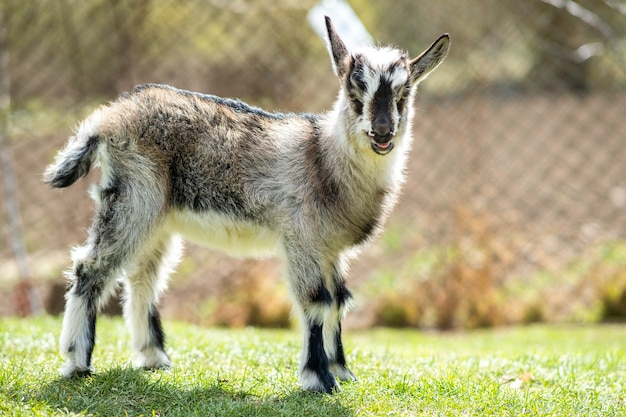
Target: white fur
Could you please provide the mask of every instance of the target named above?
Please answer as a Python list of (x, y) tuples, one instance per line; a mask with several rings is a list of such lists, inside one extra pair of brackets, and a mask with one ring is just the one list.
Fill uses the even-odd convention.
[[(94, 368), (83, 360), (88, 356), (86, 353), (90, 342), (86, 330), (88, 326), (88, 307), (83, 298), (76, 297), (69, 291), (66, 295), (66, 302), (65, 311), (63, 317), (62, 330), (59, 341), (60, 349), (61, 354), (65, 357), (66, 361), (61, 370), (62, 375), (69, 378), (77, 372), (93, 372)], [(116, 281), (110, 281), (102, 291), (106, 294), (111, 294), (115, 291), (116, 285)], [(73, 250), (73, 256), (80, 256), (84, 252), (84, 248)]]
[(201, 213), (186, 211), (175, 211), (168, 218), (165, 224), (165, 228), (172, 233), (178, 233), (188, 240), (207, 247), (219, 249), (231, 256), (261, 258), (271, 256), (279, 256), (283, 254), (281, 250), (279, 234), (274, 230), (249, 222), (235, 220), (228, 216), (213, 212)]
[[(167, 355), (161, 350), (150, 345), (151, 338), (150, 329), (147, 324), (147, 318), (151, 312), (150, 306), (156, 305), (161, 294), (167, 288), (167, 279), (178, 263), (182, 255), (182, 239), (177, 235), (173, 235), (166, 244), (159, 240), (153, 247), (148, 247), (145, 251), (165, 250), (165, 255), (162, 259), (158, 271), (152, 271), (144, 265), (135, 265), (124, 277), (124, 284), (126, 288), (124, 295), (124, 317), (131, 332), (131, 336), (133, 349), (136, 353), (136, 366), (150, 369), (171, 367), (171, 363)], [(164, 245), (159, 248), (159, 244)]]
[[(62, 376), (70, 377), (77, 372), (92, 372), (94, 368), (86, 364), (83, 359), (86, 357), (86, 349), (88, 345), (87, 335), (82, 331), (86, 326), (86, 321), (84, 300), (76, 298), (68, 298), (66, 304), (63, 318), (62, 331), (59, 342), (60, 350), (66, 361), (61, 369)], [(73, 342), (74, 346), (71, 346)]]
[[(300, 381), (301, 387), (305, 390), (315, 392), (323, 392), (325, 389), (324, 385), (318, 376), (313, 372), (307, 369), (303, 369), (300, 374)], [(332, 389), (339, 392), (341, 389), (339, 385), (335, 385)], [(305, 354), (304, 349), (302, 354)]]

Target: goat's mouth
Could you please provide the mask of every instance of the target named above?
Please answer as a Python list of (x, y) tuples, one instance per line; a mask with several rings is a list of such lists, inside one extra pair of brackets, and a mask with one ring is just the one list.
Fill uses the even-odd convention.
[[(381, 155), (385, 155), (389, 153), (393, 150), (394, 146), (393, 138), (396, 134), (396, 130), (391, 130), (387, 125), (382, 128), (387, 127), (387, 129), (380, 129), (377, 131), (370, 129), (367, 133), (370, 139), (371, 147), (377, 154)], [(381, 133), (380, 130), (385, 130)]]
[(380, 143), (373, 140), (371, 142), (371, 147), (374, 151), (375, 152), (380, 155), (385, 155), (392, 151), (394, 147), (394, 143), (395, 142), (391, 141)]

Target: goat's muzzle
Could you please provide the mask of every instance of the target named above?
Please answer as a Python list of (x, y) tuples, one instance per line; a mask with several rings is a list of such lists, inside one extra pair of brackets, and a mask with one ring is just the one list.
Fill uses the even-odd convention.
[(383, 135), (379, 135), (373, 131), (371, 129), (368, 133), (371, 143), (371, 147), (377, 154), (381, 155), (385, 155), (389, 153), (393, 150), (394, 146), (393, 138), (397, 132), (393, 131), (387, 131), (387, 134)]

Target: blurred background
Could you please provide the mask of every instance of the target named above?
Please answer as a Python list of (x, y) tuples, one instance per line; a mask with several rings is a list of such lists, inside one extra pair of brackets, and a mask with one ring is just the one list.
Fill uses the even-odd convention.
[[(384, 234), (354, 262), (349, 282), (358, 302), (347, 323), (354, 328), (382, 325), (440, 329), (470, 328), (534, 322), (594, 322), (626, 319), (626, 3), (616, 0), (481, 0), (397, 1), (353, 0), (348, 3), (377, 43), (398, 45), (415, 57), (443, 32), (450, 32), (453, 46), (445, 63), (420, 86), (407, 184)], [(83, 242), (94, 210), (86, 189), (100, 177), (97, 170), (67, 190), (50, 190), (41, 182), (41, 173), (79, 121), (100, 105), (141, 83), (154, 82), (243, 100), (270, 110), (318, 112), (331, 107), (338, 89), (323, 40), (311, 29), (306, 16), (319, 2), (306, 0), (131, 0), (0, 0), (0, 298), (0, 315), (21, 315), (62, 312), (64, 285), (62, 271), (69, 266), (69, 248)], [(234, 260), (214, 251), (187, 244), (186, 255), (161, 302), (164, 318), (208, 325), (289, 326), (290, 303), (279, 260)], [(326, 0), (326, 6), (337, 7), (338, 1)]]

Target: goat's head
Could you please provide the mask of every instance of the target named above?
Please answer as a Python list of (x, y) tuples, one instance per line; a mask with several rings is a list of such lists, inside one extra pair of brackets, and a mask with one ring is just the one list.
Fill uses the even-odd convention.
[(371, 147), (377, 154), (386, 155), (394, 148), (394, 139), (398, 133), (403, 133), (406, 123), (413, 93), (417, 84), (424, 79), (445, 59), (449, 46), (449, 34), (443, 34), (433, 44), (417, 57), (413, 59), (398, 49), (390, 48), (366, 48), (350, 53), (336, 31), (330, 19), (326, 17), (330, 53), (332, 58), (333, 68), (340, 81), (355, 122), (352, 126), (356, 133), (363, 136), (365, 140), (369, 140)]

